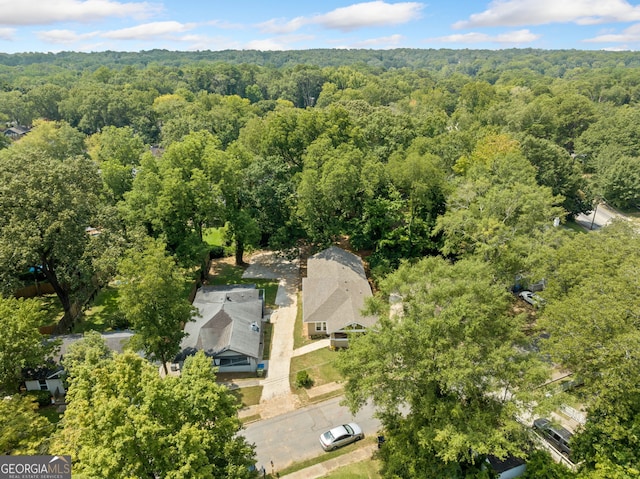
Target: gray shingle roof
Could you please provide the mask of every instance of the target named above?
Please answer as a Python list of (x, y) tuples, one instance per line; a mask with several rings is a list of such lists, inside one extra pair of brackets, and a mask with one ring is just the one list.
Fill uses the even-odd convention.
[(307, 262), (307, 277), (302, 280), (303, 298), (303, 322), (326, 322), (329, 335), (352, 324), (356, 324), (366, 327), (372, 327), (376, 322), (376, 318), (372, 316), (362, 316), (360, 312), (364, 306), (365, 298), (372, 296), (371, 289), (367, 280), (363, 263), (359, 257), (340, 248), (333, 246), (310, 257)]
[(193, 304), (197, 308), (200, 315), (195, 317), (195, 321), (187, 323), (185, 327), (186, 336), (180, 345), (183, 351), (203, 350), (207, 354), (213, 356), (225, 351), (230, 350), (252, 357), (257, 358), (259, 354), (262, 311), (262, 300), (259, 296), (259, 291), (253, 286), (246, 286), (241, 285), (227, 288), (204, 286), (197, 291)]

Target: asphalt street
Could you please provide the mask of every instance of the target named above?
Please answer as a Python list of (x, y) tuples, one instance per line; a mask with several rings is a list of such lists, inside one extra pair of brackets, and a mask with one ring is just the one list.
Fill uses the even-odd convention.
[(600, 203), (597, 208), (588, 215), (580, 214), (576, 217), (576, 222), (586, 229), (593, 230), (599, 229), (608, 224), (615, 218), (620, 216), (619, 214), (604, 203)]
[(320, 434), (335, 426), (351, 422), (356, 422), (361, 426), (366, 436), (376, 435), (381, 423), (373, 417), (374, 408), (367, 404), (354, 418), (347, 408), (339, 404), (342, 398), (338, 397), (281, 415), (268, 419), (248, 424), (243, 432), (249, 443), (256, 444), (256, 457), (258, 470), (263, 465), (268, 473), (272, 471), (271, 461), (273, 461), (273, 470), (278, 471), (293, 463), (325, 454), (320, 445), (319, 440)]

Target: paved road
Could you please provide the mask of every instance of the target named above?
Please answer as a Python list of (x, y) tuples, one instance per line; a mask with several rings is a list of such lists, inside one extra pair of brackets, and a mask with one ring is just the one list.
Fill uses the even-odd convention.
[(282, 415), (253, 423), (247, 425), (244, 434), (248, 441), (256, 445), (257, 468), (264, 466), (268, 473), (271, 469), (270, 461), (273, 461), (275, 471), (281, 470), (290, 464), (325, 454), (320, 445), (319, 440), (320, 434), (334, 426), (355, 421), (362, 427), (366, 436), (375, 435), (380, 426), (379, 420), (373, 418), (373, 406), (366, 405), (354, 418), (346, 407), (340, 406), (341, 397), (335, 398)]
[[(576, 218), (576, 222), (586, 229), (592, 229), (594, 230), (599, 229), (608, 224), (615, 218), (621, 216), (602, 202), (595, 211), (592, 211), (589, 215), (579, 214)], [(595, 220), (594, 217), (594, 212), (595, 214)]]

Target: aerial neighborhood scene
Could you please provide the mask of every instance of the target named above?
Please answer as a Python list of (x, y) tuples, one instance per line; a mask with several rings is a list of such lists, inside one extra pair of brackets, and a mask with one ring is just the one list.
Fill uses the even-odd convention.
[(433, 479), (640, 479), (640, 24), (640, 3), (627, 0), (487, 0), (475, 2), (326, 1), (318, 2), (75, 0), (0, 2), (0, 328), (0, 478), (219, 479)]

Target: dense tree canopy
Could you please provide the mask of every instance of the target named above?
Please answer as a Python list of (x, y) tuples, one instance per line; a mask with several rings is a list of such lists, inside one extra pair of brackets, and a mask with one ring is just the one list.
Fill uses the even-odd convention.
[(575, 236), (550, 254), (544, 264), (544, 274), (549, 284), (543, 296), (548, 300), (540, 324), (550, 335), (545, 345), (554, 360), (575, 374), (583, 384), (589, 420), (576, 442), (577, 457), (585, 462), (589, 469), (607, 468), (611, 471), (630, 471), (640, 463), (638, 435), (639, 427), (640, 369), (640, 325), (639, 320), (640, 302), (637, 292), (640, 287), (638, 276), (640, 239), (635, 231), (625, 223), (617, 223), (596, 234)]
[[(636, 235), (618, 226), (594, 235), (573, 238), (558, 224), (590, 211), (599, 200), (632, 211), (640, 202), (639, 147), (640, 57), (634, 52), (427, 50), (318, 50), (287, 52), (121, 52), (0, 55), (0, 120), (8, 127), (34, 127), (19, 139), (12, 130), (0, 142), (0, 278), (5, 293), (13, 293), (17, 279), (31, 268), (42, 269), (67, 311), (84, 286), (110, 282), (120, 264), (120, 303), (136, 333), (137, 348), (163, 362), (174, 355), (182, 333), (180, 323), (190, 318), (178, 267), (193, 270), (202, 265), (211, 247), (205, 241), (207, 229), (221, 227), (239, 265), (246, 249), (262, 246), (308, 251), (340, 240), (367, 256), (373, 282), (384, 295), (400, 295), (404, 317), (381, 321), (380, 330), (356, 340), (343, 365), (352, 407), (371, 394), (380, 406), (390, 440), (381, 452), (385, 476), (433, 477), (445, 470), (450, 477), (477, 474), (481, 455), (523, 451), (522, 429), (514, 422), (515, 401), (541, 379), (539, 365), (521, 332), (549, 333), (545, 351), (559, 365), (582, 377), (590, 421), (575, 441), (576, 454), (584, 460), (584, 477), (626, 477), (637, 462), (637, 257)], [(77, 364), (104, 369), (110, 385), (149, 376), (146, 364), (136, 360), (119, 377), (110, 364), (121, 361), (94, 344), (69, 359), (78, 390), (89, 390), (96, 381)], [(95, 448), (75, 442), (88, 476), (104, 465), (116, 476), (164, 474), (164, 458), (152, 464), (127, 456), (131, 469), (119, 469)], [(546, 306), (529, 314), (526, 329), (515, 298), (507, 293), (516, 278), (531, 282), (546, 279)], [(211, 449), (194, 453), (194, 463), (165, 477), (207, 473)], [(175, 448), (190, 448), (201, 436), (195, 432)], [(409, 406), (409, 415), (399, 418), (395, 399)], [(78, 405), (68, 421), (78, 425), (84, 410)], [(159, 430), (144, 417), (143, 430)]]
[(16, 277), (32, 268), (37, 268), (42, 271), (55, 290), (65, 311), (70, 312), (73, 294), (89, 282), (92, 272), (90, 260), (86, 254), (91, 237), (85, 232), (89, 226), (98, 226), (93, 223), (100, 206), (98, 198), (100, 179), (96, 165), (86, 157), (79, 154), (82, 147), (82, 136), (78, 137), (78, 132), (67, 125), (45, 123), (36, 127), (33, 132), (21, 141), (0, 152), (0, 209), (3, 213), (0, 217), (0, 274), (3, 284), (9, 292), (15, 284)]
[[(521, 348), (527, 341), (523, 333), (524, 317), (508, 313), (510, 298), (503, 285), (494, 281), (492, 269), (485, 263), (475, 260), (461, 260), (454, 264), (433, 256), (413, 265), (405, 264), (382, 282), (380, 293), (373, 308), (382, 318), (376, 328), (363, 336), (353, 339), (348, 353), (340, 357), (339, 368), (347, 379), (346, 396), (352, 410), (356, 410), (371, 397), (378, 407), (388, 437), (384, 447), (383, 477), (472, 477), (480, 471), (485, 455), (492, 454), (502, 457), (508, 454), (522, 455), (525, 440), (522, 427), (516, 419), (519, 401), (530, 400), (529, 393), (544, 380), (546, 368), (541, 367), (535, 354)], [(389, 310), (387, 301), (390, 295), (398, 299)]]
[(186, 360), (181, 376), (160, 378), (156, 368), (134, 353), (116, 354), (112, 357), (104, 357), (100, 351), (105, 347), (97, 344), (98, 353), (84, 353), (89, 366), (78, 362), (70, 369), (68, 403), (60, 431), (55, 436), (51, 449), (53, 454), (71, 454), (74, 465), (74, 475), (81, 477), (150, 477), (177, 478), (189, 477), (250, 478), (249, 466), (252, 462), (253, 450), (238, 433), (241, 426), (236, 414), (238, 406), (235, 399), (225, 386), (216, 384), (211, 361), (201, 353)]
[(35, 300), (16, 299), (11, 297), (7, 298), (0, 296), (0, 392), (10, 393), (17, 392), (22, 378), (23, 368), (36, 368), (44, 364), (47, 358), (54, 348), (54, 343), (44, 342), (38, 328), (42, 323), (42, 313), (39, 303)]

